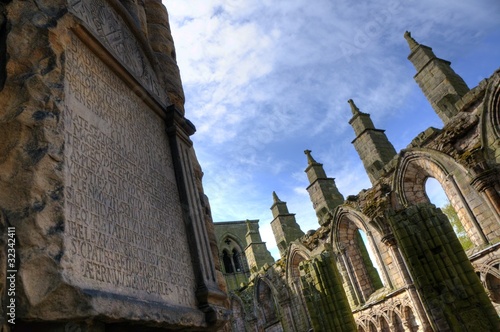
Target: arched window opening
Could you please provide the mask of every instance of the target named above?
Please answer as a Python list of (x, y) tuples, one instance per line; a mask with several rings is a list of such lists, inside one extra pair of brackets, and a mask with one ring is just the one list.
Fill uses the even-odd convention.
[(395, 332), (403, 332), (405, 331), (402, 320), (401, 319), (399, 315), (395, 312), (393, 312), (392, 318), (392, 322), (394, 329)]
[(365, 332), (364, 328), (360, 325), (358, 325), (358, 330), (357, 328), (358, 332)]
[(380, 316), (380, 321), (379, 319), (380, 327), (380, 331), (383, 332), (390, 332), (390, 328), (388, 323), (384, 316)]
[(373, 262), (377, 259), (372, 259), (367, 248), (372, 249), (365, 233), (351, 220), (345, 216), (339, 221), (337, 236), (335, 241), (338, 241), (337, 245), (341, 258), (341, 268), (346, 277), (348, 297), (349, 301), (352, 301), (351, 305), (357, 306), (366, 302), (375, 291), (383, 287), (381, 279)]
[[(244, 252), (242, 252), (241, 248), (237, 241), (233, 238), (228, 236), (219, 244), (222, 251), (221, 259), (226, 274), (243, 274), (247, 276), (249, 271), (248, 264), (245, 257)], [(239, 280), (234, 281), (236, 286), (245, 280), (236, 278)]]
[(439, 154), (431, 156), (422, 151), (412, 151), (406, 153), (401, 162), (396, 179), (397, 189), (404, 204), (412, 205), (432, 202), (437, 206), (443, 206), (442, 202), (436, 201), (433, 189), (438, 188), (444, 191), (451, 205), (457, 213), (459, 219), (472, 243), (476, 246), (487, 244), (489, 239), (495, 238), (500, 227), (494, 213), (482, 195), (471, 184), (465, 168), (448, 156)]
[(497, 303), (495, 304), (500, 304), (500, 273), (499, 264), (498, 264), (492, 268), (486, 275), (485, 282), (486, 280), (486, 286), (487, 292), (492, 302)]
[(365, 264), (370, 280), (376, 290), (377, 289), (382, 288), (384, 285), (379, 273), (380, 269), (372, 249), (370, 245), (367, 237), (364, 231), (358, 228), (358, 235), (359, 233), (358, 241), (364, 264)]
[(375, 324), (371, 321), (369, 321), (369, 332), (377, 332), (377, 329)]
[(429, 177), (426, 181), (425, 185), (425, 189), (431, 203), (435, 205), (440, 208), (447, 217), (451, 224), (455, 233), (463, 248), (467, 250), (473, 247), (474, 245), (470, 238), (455, 209), (448, 199), (440, 183), (436, 179)]
[(240, 254), (234, 247), (233, 252), (233, 260), (236, 273), (237, 272), (242, 272), (242, 267)]
[(223, 260), (224, 268), (226, 273), (234, 273), (234, 271), (232, 263), (231, 258), (227, 250), (224, 250), (223, 253)]
[(278, 319), (278, 313), (276, 307), (275, 301), (270, 286), (261, 280), (260, 279), (258, 283), (257, 294), (257, 300), (259, 307), (262, 311), (262, 313), (265, 325), (269, 325), (275, 323)]
[(299, 254), (295, 253), (291, 260), (291, 281), (293, 289), (292, 296), (293, 301), (294, 321), (297, 329), (301, 331), (307, 331), (311, 328), (311, 323), (309, 319), (309, 315), (307, 307), (302, 289), (300, 278), (299, 264), (305, 260), (305, 258)]
[(236, 331), (246, 331), (245, 324), (245, 313), (243, 308), (240, 302), (237, 300), (233, 298), (232, 303), (232, 308), (231, 324), (233, 329), (231, 330)]
[(406, 325), (409, 332), (414, 332), (418, 331), (418, 323), (415, 316), (414, 315), (412, 309), (408, 306), (404, 308), (404, 313), (405, 321), (404, 325)]

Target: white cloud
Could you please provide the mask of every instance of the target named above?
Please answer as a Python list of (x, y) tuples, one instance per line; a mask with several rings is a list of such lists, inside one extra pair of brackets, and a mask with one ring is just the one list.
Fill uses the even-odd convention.
[(268, 225), (272, 218), (269, 208), (272, 203), (271, 191), (276, 190), (283, 200), (288, 201), (290, 211), (297, 214), (297, 219), (304, 231), (317, 226), (314, 211), (305, 191), (307, 177), (303, 171), (307, 165), (303, 150), (310, 149), (345, 196), (355, 194), (370, 185), (360, 160), (351, 144), (354, 134), (348, 123), (351, 115), (347, 99), (353, 98), (362, 111), (371, 114), (376, 127), (386, 130), (397, 149), (406, 146), (415, 134), (439, 122), (421, 96), (413, 80), (414, 68), (406, 59), (409, 50), (403, 38), (404, 30), (410, 30), (419, 42), (433, 47), (439, 57), (454, 61), (464, 56), (464, 49), (477, 47), (484, 36), (500, 29), (500, 4), (493, 0), (466, 1), (424, 0), (359, 1), (355, 3), (347, 0), (318, 0), (313, 3), (303, 0), (278, 1), (264, 0), (165, 0), (170, 16), (170, 22), (186, 96), (186, 116), (196, 124), (198, 131), (192, 138), (205, 174), (204, 187), (210, 199), (215, 221), (261, 218), (261, 229), (269, 247), (276, 249)]

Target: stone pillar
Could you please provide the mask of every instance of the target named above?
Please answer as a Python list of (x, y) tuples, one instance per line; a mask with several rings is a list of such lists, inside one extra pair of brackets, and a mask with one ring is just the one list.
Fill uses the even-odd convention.
[[(219, 257), (219, 250), (215, 233), (215, 226), (213, 222), (209, 198), (205, 195), (202, 183), (203, 173), (201, 166), (198, 161), (196, 154), (193, 148), (191, 148), (190, 152), (194, 167), (193, 166), (196, 186), (201, 204), (201, 208), (203, 212), (204, 219), (212, 255), (214, 261), (214, 265), (219, 287), (223, 291), (227, 293), (227, 287), (226, 280), (222, 272), (221, 260)], [(241, 261), (242, 267), (246, 266), (246, 262), (243, 256)]]
[(419, 204), (396, 212), (392, 211), (386, 214), (407, 265), (417, 291), (434, 330), (439, 331), (495, 331), (500, 329), (500, 321), (487, 295), (468, 258), (462, 248), (448, 220), (440, 210), (429, 204)]
[(301, 282), (312, 325), (315, 331), (356, 331), (356, 325), (343, 288), (339, 273), (336, 267), (333, 256), (328, 250), (321, 254), (299, 264)]
[(196, 293), (199, 308), (205, 312), (207, 323), (214, 327), (221, 326), (227, 322), (229, 313), (226, 309), (226, 294), (220, 290), (213, 257), (201, 202), (195, 180), (194, 165), (191, 154), (192, 142), (189, 138), (195, 131), (193, 124), (183, 117), (182, 113), (173, 106), (169, 106), (166, 123), (172, 157), (182, 210), (188, 238), (197, 286)]
[(411, 52), (408, 58), (416, 68), (417, 74), (413, 77), (437, 114), (445, 124), (455, 115), (458, 113), (458, 110), (454, 104), (470, 90), (462, 78), (454, 72), (449, 61), (437, 58), (430, 47), (418, 43), (412, 38), (410, 33), (406, 32), (404, 36), (409, 45)]
[(498, 171), (497, 169), (490, 169), (482, 172), (478, 175), (471, 181), (471, 185), (479, 192), (480, 192), (488, 203), (495, 213), (497, 220), (499, 220), (500, 212), (500, 196), (495, 187), (499, 180)]
[(337, 188), (334, 179), (327, 177), (322, 164), (319, 163), (312, 157), (310, 149), (303, 152), (307, 155), (308, 165), (305, 170), (310, 184), (307, 188), (309, 195), (317, 216), (320, 225), (327, 225), (331, 220), (331, 212), (338, 206), (344, 202), (344, 198)]
[(369, 114), (361, 112), (354, 103), (351, 98), (348, 102), (349, 102), (353, 116), (349, 122), (349, 123), (354, 129), (356, 137), (352, 142), (362, 161), (368, 176), (373, 185), (380, 177), (383, 173), (383, 168), (397, 153), (385, 134), (385, 131), (380, 129), (376, 129), (371, 119)]
[(271, 224), (272, 229), (277, 243), (280, 254), (283, 257), (288, 247), (289, 243), (305, 235), (304, 233), (300, 228), (295, 219), (295, 214), (290, 214), (287, 207), (286, 202), (281, 201), (278, 197), (274, 191), (273, 193), (273, 200), (274, 202), (271, 208), (272, 213), (274, 218)]

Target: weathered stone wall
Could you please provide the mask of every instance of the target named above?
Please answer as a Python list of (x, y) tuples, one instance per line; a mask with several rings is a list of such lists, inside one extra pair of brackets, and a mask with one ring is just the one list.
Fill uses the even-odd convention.
[(321, 254), (312, 258), (311, 260), (301, 262), (299, 266), (300, 272), (300, 278), (308, 311), (313, 328), (318, 331), (355, 331), (356, 329), (353, 317), (349, 309), (346, 295), (343, 291), (338, 272), (334, 263), (331, 254), (326, 251)]
[[(37, 330), (42, 328), (63, 329), (70, 324), (89, 330), (120, 329), (124, 331), (148, 327), (195, 329), (217, 329), (227, 319), (222, 281), (212, 253), (214, 245), (209, 207), (201, 185), (201, 171), (194, 155), (189, 137), (196, 129), (183, 115), (183, 95), (166, 11), (160, 1), (73, 1), (13, 1), (0, 3), (0, 219), (2, 228), (14, 227), (16, 231), (16, 327)], [(6, 261), (3, 251), (0, 261)], [(136, 327), (126, 326), (133, 321)]]

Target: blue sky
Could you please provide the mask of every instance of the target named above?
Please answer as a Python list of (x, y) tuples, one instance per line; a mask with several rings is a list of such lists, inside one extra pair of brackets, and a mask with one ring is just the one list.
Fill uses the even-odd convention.
[(351, 114), (347, 99), (352, 98), (363, 112), (370, 113), (377, 128), (384, 129), (397, 151), (407, 146), (416, 135), (430, 126), (443, 126), (414, 81), (415, 69), (407, 59), (410, 50), (402, 35), (408, 29), (419, 43), (431, 46), (438, 57), (451, 61), (454, 68), (471, 88), (493, 73), (500, 65), (500, 2), (495, 0), (457, 1), (439, 0), (354, 1), (343, 0), (292, 0), (282, 1), (260, 0), (163, 0), (167, 7), (186, 99), (186, 115), (198, 128), (193, 138), (196, 151), (204, 172), (204, 188), (210, 199), (214, 221), (259, 219), (261, 235), (274, 256), (279, 256), (270, 227), (273, 190), (288, 206), (304, 232), (319, 227), (306, 189), (308, 182), (304, 170), (307, 164), (303, 151), (309, 148), (317, 161), (323, 163), (328, 176), (335, 178), (337, 186), (344, 196), (356, 194), (362, 189), (370, 187), (370, 183), (351, 141), (356, 137), (348, 124)]

